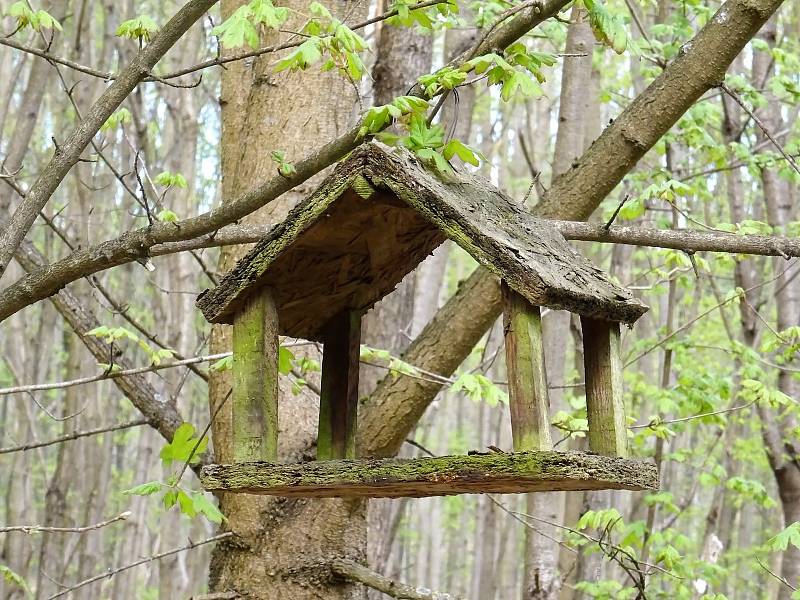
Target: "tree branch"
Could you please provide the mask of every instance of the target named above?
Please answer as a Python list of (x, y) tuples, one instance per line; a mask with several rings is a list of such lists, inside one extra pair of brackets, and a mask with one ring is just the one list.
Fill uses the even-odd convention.
[(459, 600), (459, 597), (444, 593), (429, 590), (423, 587), (416, 587), (393, 580), (362, 565), (352, 560), (343, 558), (336, 558), (332, 564), (332, 571), (336, 574), (352, 581), (358, 582), (383, 593), (393, 598), (401, 600)]
[[(174, 404), (161, 401), (156, 391), (142, 373), (118, 378), (113, 380), (118, 389), (124, 394), (154, 428), (168, 441), (172, 441), (175, 430), (183, 423), (183, 419)], [(88, 331), (102, 325), (69, 290), (62, 290), (50, 298), (54, 306), (92, 354), (100, 362), (108, 362), (109, 346), (95, 336), (85, 335)], [(26, 271), (41, 268), (44, 258), (33, 246), (30, 242), (24, 241), (14, 257)], [(113, 362), (124, 370), (131, 368), (123, 357), (115, 357)]]
[(0, 388), (0, 396), (23, 392), (41, 391), (55, 389), (62, 389), (104, 380), (130, 376), (172, 368), (197, 364), (221, 359), (231, 355), (230, 352), (217, 354), (195, 357), (167, 363), (154, 364), (144, 367), (139, 367), (106, 372), (91, 376), (64, 381), (22, 385), (5, 388)]
[(31, 442), (16, 446), (0, 448), (0, 454), (4, 454), (30, 450), (31, 449), (53, 445), (81, 438), (140, 426), (149, 424), (148, 419), (139, 419), (120, 424), (82, 431), (78, 431), (56, 438), (39, 442)]
[[(607, 229), (604, 225), (579, 221), (552, 220), (548, 223), (557, 229), (569, 240), (603, 242), (648, 247), (668, 248), (693, 252), (703, 251), (785, 257), (800, 256), (800, 239), (781, 236), (742, 235), (731, 233), (698, 231), (691, 229), (664, 229), (622, 226), (613, 226)], [(243, 225), (229, 225), (219, 230), (216, 234), (203, 236), (195, 239), (154, 246), (151, 250), (151, 256), (161, 256), (186, 251), (220, 246), (257, 243), (269, 233), (271, 226)]]
[(4, 275), (8, 264), (40, 212), (102, 126), (142, 79), (150, 74), (151, 69), (203, 14), (219, 0), (189, 0), (154, 37), (152, 42), (139, 51), (132, 61), (122, 70), (114, 81), (94, 103), (83, 119), (62, 144), (57, 147), (53, 157), (37, 179), (22, 202), (0, 232), (0, 279)]
[[(569, 171), (557, 179), (533, 211), (535, 215), (551, 218), (583, 220), (588, 217), (637, 162), (704, 93), (720, 84), (730, 64), (744, 47), (781, 4), (781, 0), (728, 0), (690, 43), (684, 45), (678, 57), (601, 134)], [(466, 280), (413, 342), (403, 357), (405, 361), (442, 374), (450, 374), (468, 355), (500, 313), (500, 292), (496, 277), (487, 270), (480, 267)], [(404, 379), (385, 378), (378, 386), (365, 406), (360, 432), (366, 449), (383, 453), (397, 451), (416, 423), (409, 415), (421, 416), (441, 387), (428, 384), (409, 387)], [(480, 327), (467, 326), (464, 332), (447, 322), (447, 315), (465, 315)], [(437, 344), (438, 352), (432, 353), (429, 348)]]
[(122, 520), (125, 520), (130, 517), (132, 513), (130, 511), (126, 511), (113, 518), (102, 522), (87, 526), (81, 527), (55, 527), (49, 526), (27, 525), (0, 527), (0, 534), (12, 532), (22, 532), (29, 534), (34, 532), (51, 533), (84, 533), (102, 528)]
[(152, 561), (159, 560), (168, 556), (193, 549), (199, 546), (223, 540), (233, 536), (233, 532), (227, 532), (206, 539), (198, 542), (189, 542), (189, 544), (147, 557), (141, 559), (126, 565), (112, 569), (84, 580), (49, 597), (48, 600), (53, 600), (63, 596), (92, 583), (103, 579), (110, 578), (119, 573)]
[[(93, 247), (73, 252), (63, 259), (24, 277), (7, 288), (0, 297), (0, 322), (25, 306), (49, 296), (69, 283), (92, 273), (149, 256), (151, 247), (159, 244), (196, 238), (211, 233), (252, 213), (336, 162), (360, 144), (358, 125), (338, 138), (326, 144), (314, 153), (295, 163), (296, 172), (288, 178), (278, 174), (251, 190), (209, 212), (177, 222), (167, 223), (155, 223), (150, 226), (127, 232), (115, 239), (103, 242)], [(538, 24), (555, 15), (570, 0), (548, 0), (528, 8), (486, 37), (478, 47), (476, 55), (500, 50), (511, 44)], [(474, 51), (470, 50), (451, 62), (452, 66), (463, 64)], [(2, 252), (2, 236), (0, 236), (0, 252)]]

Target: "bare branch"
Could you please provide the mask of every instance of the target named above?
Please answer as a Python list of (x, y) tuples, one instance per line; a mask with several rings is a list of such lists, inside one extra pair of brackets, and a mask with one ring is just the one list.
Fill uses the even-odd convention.
[[(262, 207), (339, 160), (359, 144), (359, 125), (326, 144), (314, 153), (295, 163), (296, 172), (288, 178), (279, 174), (236, 198), (209, 212), (177, 222), (161, 223), (127, 232), (115, 239), (103, 242), (93, 247), (73, 252), (63, 259), (23, 278), (6, 289), (0, 297), (0, 322), (26, 305), (47, 297), (76, 279), (111, 267), (148, 257), (151, 248), (157, 244), (191, 239), (212, 233)], [(540, 23), (558, 13), (569, 0), (550, 0), (526, 9), (486, 38), (477, 51), (476, 55), (503, 49)], [(465, 53), (450, 64), (457, 66), (465, 62), (470, 53)], [(0, 235), (0, 266), (2, 266), (3, 239)]]
[(51, 533), (84, 533), (102, 528), (130, 517), (132, 513), (130, 511), (126, 511), (106, 521), (83, 527), (55, 527), (49, 526), (27, 525), (0, 527), (0, 534), (12, 532), (22, 532), (29, 534), (34, 532)]
[(68, 594), (87, 585), (103, 579), (110, 578), (119, 573), (141, 565), (192, 549), (209, 543), (213, 543), (234, 536), (233, 532), (228, 532), (205, 539), (199, 542), (189, 542), (189, 544), (146, 557), (126, 565), (112, 569), (84, 580), (49, 597), (48, 600), (53, 600)]
[(30, 442), (22, 445), (0, 448), (0, 454), (4, 454), (18, 452), (57, 444), (81, 438), (140, 426), (149, 424), (148, 419), (140, 419), (115, 425), (97, 428), (92, 430), (78, 431), (56, 438), (39, 442)]
[(65, 381), (23, 385), (4, 388), (0, 388), (0, 396), (23, 392), (41, 391), (55, 389), (62, 389), (90, 383), (102, 380), (112, 379), (172, 368), (192, 365), (221, 359), (230, 356), (230, 352), (194, 357), (168, 363), (154, 364), (147, 366), (100, 373), (96, 375)]
[(379, 591), (393, 598), (404, 600), (459, 600), (459, 597), (444, 593), (433, 591), (423, 587), (415, 587), (386, 577), (352, 560), (343, 558), (338, 558), (333, 561), (331, 568), (333, 572), (341, 577), (361, 583), (371, 588)]
[(2, 278), (11, 259), (37, 217), (72, 167), (80, 160), (80, 156), (103, 125), (143, 78), (148, 76), (155, 65), (166, 53), (205, 12), (219, 0), (189, 0), (154, 37), (152, 42), (139, 51), (132, 61), (122, 70), (114, 81), (94, 103), (80, 123), (56, 150), (53, 157), (37, 179), (21, 203), (0, 231), (0, 278)]
[(800, 169), (793, 156), (787, 153), (783, 147), (772, 134), (760, 118), (756, 115), (754, 111), (750, 109), (740, 96), (726, 84), (722, 83), (719, 88), (733, 99), (753, 120), (784, 158), (799, 175)]

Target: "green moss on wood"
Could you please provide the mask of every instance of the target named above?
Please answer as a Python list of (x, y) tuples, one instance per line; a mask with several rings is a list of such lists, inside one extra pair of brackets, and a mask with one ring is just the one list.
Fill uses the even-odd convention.
[(273, 298), (269, 289), (264, 289), (259, 294), (251, 296), (236, 317), (233, 328), (233, 385), (232, 396), (234, 457), (236, 461), (277, 460), (278, 424), (278, 331), (277, 314)]
[(549, 414), (549, 399), (542, 334), (540, 307), (531, 305), (524, 297), (512, 290), (503, 282), (505, 344), (512, 437), (515, 451), (552, 450)]
[(224, 465), (210, 465), (202, 469), (201, 481), (206, 490), (225, 491), (293, 497), (417, 497), (475, 493), (512, 493), (559, 490), (628, 489), (658, 489), (658, 475), (655, 466), (649, 462), (573, 452), (522, 452), (406, 459), (380, 459), (320, 461), (291, 465), (281, 465), (259, 462)]
[(623, 397), (623, 367), (620, 352), (620, 327), (618, 323), (611, 323), (593, 319), (581, 318), (584, 350), (585, 384), (586, 389), (589, 449), (600, 454), (627, 457), (627, 431)]
[[(392, 290), (409, 270), (405, 260), (379, 272), (355, 273), (346, 283), (335, 276), (355, 258), (364, 259), (359, 253), (366, 253), (367, 263), (381, 244), (370, 238), (370, 231), (378, 227), (400, 227), (408, 225), (412, 218), (396, 220), (390, 225), (383, 221), (383, 211), (388, 203), (418, 218), (422, 225), (413, 231), (397, 230), (401, 237), (422, 239), (414, 247), (394, 250), (418, 261), (430, 251), (429, 242), (441, 243), (445, 235), (460, 245), (479, 262), (507, 281), (511, 287), (533, 304), (566, 310), (602, 319), (633, 322), (648, 309), (628, 291), (610, 281), (607, 276), (574, 250), (557, 231), (538, 219), (483, 179), (466, 173), (457, 173), (445, 180), (430, 171), (408, 152), (373, 143), (363, 145), (337, 167), (315, 193), (299, 205), (222, 280), (216, 289), (201, 296), (197, 303), (210, 322), (229, 322), (245, 297), (264, 283), (266, 270), (289, 248), (304, 250), (304, 233), (317, 221), (322, 227), (314, 229), (315, 243), (309, 250), (317, 261), (327, 261), (331, 264), (317, 274), (322, 280), (356, 285), (350, 297), (358, 299), (360, 305), (347, 308), (367, 309)], [(326, 244), (327, 239), (335, 240), (342, 224), (334, 218), (324, 222), (334, 202), (349, 195), (366, 198), (361, 217), (367, 226), (349, 242), (347, 252), (342, 252), (340, 240)], [(304, 298), (305, 302), (314, 305), (325, 301), (326, 292), (318, 290), (313, 298)]]

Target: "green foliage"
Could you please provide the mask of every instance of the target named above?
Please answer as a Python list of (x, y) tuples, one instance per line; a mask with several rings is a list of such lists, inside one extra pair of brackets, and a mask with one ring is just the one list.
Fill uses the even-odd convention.
[(3, 564), (0, 564), (0, 576), (4, 582), (10, 586), (22, 589), (26, 596), (27, 597), (32, 597), (32, 592), (26, 580), (22, 576), (15, 572), (7, 566)]
[(278, 370), (281, 375), (287, 375), (292, 372), (294, 358), (294, 354), (287, 348), (283, 346), (279, 346), (278, 363)]
[(449, 0), (433, 7), (421, 9), (413, 9), (415, 5), (420, 3), (413, 0), (395, 0), (388, 9), (397, 12), (397, 16), (390, 18), (385, 22), (389, 25), (400, 25), (407, 27), (419, 26), (423, 29), (430, 30), (434, 29), (434, 22), (437, 18), (437, 15), (446, 16), (457, 14), (459, 10), (456, 0)]
[(101, 127), (100, 131), (107, 133), (116, 129), (122, 125), (132, 121), (132, 116), (130, 112), (127, 108), (121, 108), (114, 112)]
[(180, 219), (177, 214), (171, 210), (167, 209), (163, 209), (156, 215), (158, 220), (162, 222), (176, 222)]
[(423, 377), (423, 374), (415, 367), (399, 358), (394, 356), (388, 351), (370, 347), (362, 344), (360, 347), (360, 360), (367, 363), (386, 367), (393, 378), (397, 378), (401, 375), (405, 375), (415, 377)]
[(9, 6), (7, 14), (17, 20), (17, 30), (21, 30), (29, 27), (39, 33), (42, 29), (54, 29), (62, 32), (62, 27), (58, 20), (44, 10), (35, 10), (31, 8), (27, 0), (20, 0), (13, 3)]
[(475, 402), (485, 401), (489, 406), (496, 406), (501, 403), (508, 404), (508, 396), (506, 392), (496, 385), (488, 378), (483, 375), (476, 373), (462, 373), (456, 377), (454, 382), (449, 389), (453, 392), (463, 391), (468, 398)]
[(789, 546), (800, 548), (800, 522), (794, 522), (772, 538), (768, 539), (767, 545), (770, 550), (774, 552), (782, 552), (787, 550)]
[(222, 358), (215, 362), (210, 365), (210, 370), (216, 372), (223, 372), (231, 369), (233, 364), (233, 356), (231, 355)]
[(588, 510), (581, 516), (576, 526), (577, 530), (594, 529), (602, 531), (607, 530), (612, 530), (621, 525), (622, 520), (622, 516), (619, 511), (613, 508), (598, 510)]
[(369, 108), (363, 117), (358, 134), (360, 138), (370, 134), (378, 133), (390, 124), (393, 120), (400, 119), (408, 115), (424, 114), (429, 105), (428, 101), (414, 96), (401, 96), (396, 98), (388, 104)]
[(625, 50), (627, 46), (627, 35), (622, 20), (609, 12), (603, 3), (598, 0), (582, 0), (589, 13), (591, 29), (597, 41), (605, 45), (613, 50), (618, 54), (622, 54)]
[(516, 96), (521, 99), (530, 98), (540, 98), (543, 94), (540, 84), (546, 80), (541, 68), (553, 66), (556, 62), (555, 57), (549, 54), (530, 51), (523, 43), (519, 42), (508, 47), (502, 56), (495, 53), (491, 53), (473, 58), (462, 67), (464, 71), (473, 72), (477, 75), (486, 75), (489, 85), (501, 85), (501, 98), (505, 101), (509, 101)]
[(285, 152), (277, 150), (271, 152), (271, 158), (278, 166), (278, 170), (281, 175), (285, 177), (289, 177), (296, 174), (296, 169), (293, 163), (286, 160), (285, 156)]
[(196, 464), (200, 459), (200, 455), (206, 450), (208, 443), (208, 437), (199, 438), (195, 437), (195, 429), (193, 425), (189, 423), (182, 423), (175, 431), (172, 442), (165, 444), (160, 453), (160, 457), (165, 467), (169, 466), (174, 462)]
[[(170, 476), (167, 482), (155, 481), (146, 482), (123, 491), (125, 495), (151, 496), (162, 492), (160, 504), (166, 511), (177, 505), (181, 513), (190, 518), (201, 515), (210, 521), (218, 524), (223, 521), (224, 517), (217, 507), (206, 495), (202, 490), (188, 490), (179, 486), (178, 475)], [(207, 448), (208, 440), (206, 436), (199, 438), (195, 436), (196, 431), (193, 425), (189, 423), (182, 423), (176, 430), (171, 441), (162, 448), (160, 455), (162, 462), (166, 468), (177, 465), (182, 471), (184, 465), (199, 463), (200, 456)]]
[(243, 5), (236, 10), (223, 22), (212, 29), (211, 34), (218, 37), (221, 45), (226, 48), (238, 48), (246, 45), (253, 49), (257, 49), (259, 45), (258, 25), (271, 29), (279, 29), (288, 18), (290, 12), (284, 7), (277, 7), (269, 0), (252, 0), (247, 4)]
[(135, 333), (123, 327), (116, 327), (100, 326), (87, 332), (86, 335), (102, 338), (106, 343), (113, 344), (126, 340), (135, 343), (148, 357), (152, 365), (160, 365), (164, 359), (168, 359), (174, 357), (174, 351), (167, 348), (153, 348), (144, 340)]
[(568, 437), (572, 439), (585, 437), (588, 430), (588, 421), (584, 414), (583, 418), (577, 416), (565, 411), (558, 411), (551, 419), (551, 425), (561, 430), (566, 432)]
[(791, 404), (793, 401), (790, 397), (778, 390), (767, 387), (762, 382), (751, 379), (746, 379), (741, 382), (741, 387), (740, 396), (745, 400), (751, 402), (755, 402), (764, 406), (775, 408)]
[(327, 54), (327, 59), (322, 66), (323, 71), (336, 69), (350, 80), (356, 83), (364, 75), (365, 67), (359, 54), (367, 50), (368, 45), (364, 39), (336, 18), (319, 2), (312, 2), (308, 9), (313, 16), (302, 29), (302, 33), (309, 37), (291, 53), (277, 63), (275, 67), (276, 72), (287, 70), (292, 71), (304, 70), (317, 63)]
[(153, 481), (144, 483), (125, 490), (121, 493), (128, 495), (148, 496), (156, 493), (160, 491), (163, 484), (159, 481)]
[(187, 182), (184, 176), (179, 173), (172, 173), (168, 171), (164, 171), (156, 176), (155, 181), (157, 184), (168, 187), (172, 187), (187, 188)]
[(132, 19), (122, 22), (114, 34), (119, 37), (133, 39), (148, 42), (154, 34), (158, 31), (158, 27), (155, 22), (151, 17), (145, 15), (141, 15)]
[(637, 597), (637, 589), (634, 587), (627, 587), (614, 580), (600, 580), (595, 582), (582, 581), (575, 584), (575, 589), (596, 600), (629, 600)]

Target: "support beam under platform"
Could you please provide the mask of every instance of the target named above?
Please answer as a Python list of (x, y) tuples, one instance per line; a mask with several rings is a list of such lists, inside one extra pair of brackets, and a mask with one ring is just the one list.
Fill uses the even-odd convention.
[(451, 495), (466, 493), (523, 493), (541, 491), (618, 489), (639, 490), (655, 490), (659, 485), (657, 469), (652, 462), (577, 452), (545, 452), (500, 453), (400, 459), (329, 460), (285, 465), (262, 462), (252, 462), (227, 465), (208, 465), (202, 469), (201, 481), (205, 490), (234, 492), (291, 497), (421, 497)]

